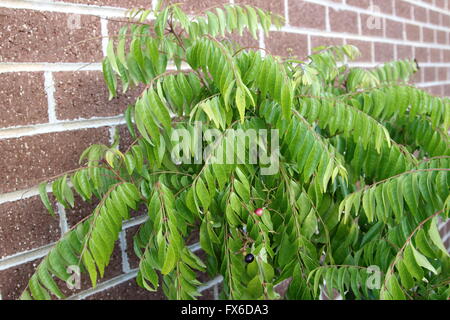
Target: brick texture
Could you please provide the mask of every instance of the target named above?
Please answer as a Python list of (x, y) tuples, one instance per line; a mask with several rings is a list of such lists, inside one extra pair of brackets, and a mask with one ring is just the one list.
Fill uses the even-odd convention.
[(120, 94), (121, 88), (118, 89), (119, 95), (111, 101), (108, 101), (109, 93), (104, 84), (103, 76), (101, 72), (93, 71), (81, 71), (79, 72), (59, 72), (54, 74), (56, 107), (57, 119), (64, 120), (70, 120), (82, 118), (87, 119), (87, 118), (113, 116), (122, 114), (128, 105), (132, 103), (142, 90), (135, 87), (131, 89), (125, 94)]
[(2, 160), (0, 170), (0, 179), (3, 183), (0, 186), (0, 192), (9, 192), (34, 186), (47, 178), (78, 167), (78, 158), (83, 150), (93, 143), (108, 143), (108, 137), (109, 131), (106, 127), (97, 129), (89, 129), (46, 134), (10, 139), (0, 140), (0, 150), (2, 150)]
[(44, 207), (39, 197), (33, 197), (27, 199), (0, 204), (0, 257), (4, 257), (10, 255), (46, 245), (59, 239), (61, 232), (59, 228), (59, 220), (51, 216)]
[[(132, 142), (125, 125), (115, 123), (111, 117), (120, 115), (141, 91), (143, 87), (133, 88), (110, 101), (100, 69), (105, 35), (115, 36), (124, 19), (109, 15), (112, 8), (152, 8), (153, 0), (54, 0), (52, 5), (47, 0), (45, 7), (35, 0), (29, 9), (7, 8), (0, 2), (0, 140), (1, 159), (0, 164), (0, 199), (7, 199), (0, 202), (0, 264), (13, 256), (17, 263), (8, 268), (0, 269), (0, 294), (2, 299), (17, 299), (40, 260), (28, 261), (26, 257), (30, 250), (38, 249), (57, 241), (65, 227), (71, 228), (93, 211), (99, 201), (83, 202), (78, 197), (75, 208), (58, 211), (64, 215), (53, 219), (46, 211), (36, 195), (29, 195), (42, 180), (77, 167), (80, 153), (92, 143), (108, 144), (115, 129), (119, 132), (121, 139), (119, 147), (124, 152)], [(308, 0), (234, 0), (234, 3), (254, 5), (286, 17), (286, 25), (260, 40), (255, 40), (246, 32), (242, 38), (235, 34), (230, 38), (245, 47), (264, 47), (271, 55), (294, 56), (303, 61), (318, 46), (351, 44), (360, 48), (362, 56), (352, 63), (356, 65), (370, 66), (394, 59), (416, 58), (421, 68), (413, 80), (433, 95), (450, 96), (450, 0), (432, 0), (412, 2), (401, 0), (332, 0), (319, 2)], [(88, 295), (87, 299), (158, 300), (165, 298), (161, 291), (152, 293), (138, 287), (134, 279), (118, 281), (139, 266), (139, 260), (133, 250), (133, 236), (139, 228), (138, 224), (123, 231), (123, 237), (116, 245), (110, 265), (102, 282), (114, 279), (117, 284), (97, 293)], [(225, 0), (172, 0), (179, 4), (190, 14), (202, 13), (206, 10), (231, 1)], [(144, 217), (148, 212), (144, 206), (131, 215), (135, 218)], [(204, 290), (202, 299), (214, 299), (214, 288)], [(81, 291), (90, 288), (88, 277), (83, 274)], [(195, 231), (186, 242), (192, 244), (199, 240)], [(205, 274), (198, 273), (198, 277), (203, 283), (211, 279)], [(79, 292), (64, 288), (64, 293), (69, 296)], [(450, 232), (448, 225), (441, 230), (443, 237)], [(68, 6), (81, 13), (71, 13)], [(204, 253), (200, 251), (198, 257), (205, 259)], [(286, 289), (285, 285), (278, 288), (280, 292)], [(450, 237), (445, 244), (450, 247)], [(89, 5), (93, 12), (85, 10)]]
[(44, 76), (42, 72), (32, 73), (19, 73), (6, 73), (0, 74), (0, 82), (2, 85), (0, 88), (0, 103), (2, 110), (2, 116), (0, 119), (0, 128), (31, 124), (44, 123), (48, 121), (48, 115), (47, 98), (44, 86)]
[(6, 9), (0, 8), (0, 62), (90, 62), (99, 61), (101, 57), (100, 18), (93, 16), (73, 16), (61, 13)]

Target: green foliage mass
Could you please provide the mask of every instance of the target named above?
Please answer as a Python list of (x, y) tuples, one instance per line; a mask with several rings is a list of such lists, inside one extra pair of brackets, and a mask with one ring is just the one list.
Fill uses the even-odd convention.
[[(69, 280), (68, 266), (77, 265), (90, 276), (93, 287), (104, 274), (123, 225), (133, 210), (146, 205), (148, 218), (134, 237), (134, 249), (140, 260), (137, 283), (151, 292), (161, 287), (169, 299), (192, 299), (199, 296), (197, 271), (207, 271), (210, 276), (223, 275), (223, 299), (318, 299), (324, 284), (328, 293), (339, 292), (344, 299), (449, 299), (450, 258), (437, 231), (438, 218), (449, 219), (450, 154), (449, 143), (450, 99), (432, 96), (408, 83), (419, 67), (411, 60), (391, 62), (370, 70), (349, 67), (346, 62), (359, 56), (358, 49), (350, 45), (317, 48), (305, 61), (274, 56), (263, 50), (242, 47), (230, 39), (248, 33), (256, 39), (260, 31), (267, 33), (282, 25), (282, 18), (251, 6), (225, 5), (195, 17), (188, 16), (175, 4), (151, 11), (135, 10), (130, 13), (130, 21), (109, 44), (103, 64), (103, 73), (112, 98), (116, 96), (119, 83), (125, 92), (131, 86), (141, 85), (144, 89), (134, 104), (128, 107), (124, 115), (133, 143), (122, 153), (116, 146), (92, 145), (81, 156), (82, 167), (51, 181), (52, 193), (60, 204), (73, 208), (76, 194), (86, 201), (97, 201), (98, 205), (89, 217), (81, 221), (60, 240), (37, 268), (21, 298), (26, 299), (64, 298), (59, 280)], [(261, 175), (262, 164), (173, 163), (171, 133), (177, 128), (193, 133), (196, 120), (223, 133), (228, 129), (279, 129), (279, 171), (271, 175)], [(203, 262), (187, 248), (186, 240), (193, 230), (199, 230), (200, 244), (208, 257)], [(287, 279), (291, 279), (285, 298), (274, 291), (276, 285)], [(40, 188), (42, 199), (48, 210), (53, 211), (44, 182)], [(212, 157), (218, 148), (223, 147), (224, 139), (218, 139), (206, 157)], [(244, 258), (250, 252), (256, 258), (248, 264)], [(265, 208), (261, 217), (253, 213), (256, 208)]]

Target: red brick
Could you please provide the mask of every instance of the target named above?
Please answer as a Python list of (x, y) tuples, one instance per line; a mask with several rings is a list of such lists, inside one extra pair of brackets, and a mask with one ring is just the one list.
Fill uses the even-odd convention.
[(409, 3), (403, 0), (397, 0), (395, 1), (394, 2), (396, 11), (395, 11), (397, 16), (402, 17), (408, 19), (412, 19), (412, 5)]
[(138, 286), (135, 279), (133, 279), (128, 281), (103, 291), (95, 294), (91, 296), (87, 297), (87, 300), (167, 300), (161, 288), (155, 292), (151, 292)]
[(234, 41), (237, 46), (236, 50), (237, 49), (244, 48), (259, 48), (259, 41), (256, 39), (246, 30), (247, 31), (244, 31), (242, 36), (240, 36), (238, 32), (235, 32), (226, 36), (225, 39), (228, 40)]
[(428, 87), (426, 90), (431, 94), (437, 96), (442, 96), (443, 94), (443, 88), (444, 90), (443, 86), (439, 85), (439, 86)]
[(442, 20), (444, 26), (449, 27), (450, 27), (450, 14), (446, 15), (443, 15)]
[[(413, 83), (422, 83), (424, 78), (424, 69), (422, 67), (413, 75), (412, 79), (411, 79)], [(420, 67), (420, 62), (419, 65)]]
[(419, 62), (424, 63), (429, 62), (430, 60), (430, 53), (429, 48), (423, 47), (415, 47), (415, 57)]
[(375, 55), (375, 61), (383, 63), (392, 61), (394, 58), (394, 47), (392, 44), (384, 43), (374, 43)]
[[(450, 85), (445, 85), (443, 91), (443, 96), (450, 97)], [(450, 246), (450, 242), (448, 239), (447, 241), (447, 244), (446, 245), (448, 249)]]
[(330, 38), (318, 36), (311, 36), (311, 49), (313, 49), (322, 46), (339, 46), (343, 45), (343, 39), (339, 38)]
[(425, 67), (424, 70), (425, 77), (424, 80), (426, 82), (432, 82), (436, 81), (436, 68), (434, 67)]
[(46, 245), (55, 241), (60, 237), (59, 220), (51, 216), (45, 208), (38, 196), (31, 198), (0, 204), (0, 257), (8, 256), (17, 253), (30, 250), (36, 248)]
[(330, 7), (329, 14), (331, 31), (336, 32), (340, 32), (347, 33), (358, 34), (358, 17), (357, 13), (347, 10), (337, 11), (331, 8)]
[(425, 42), (434, 43), (435, 41), (435, 30), (431, 29), (432, 28), (423, 27), (423, 41)]
[(120, 115), (126, 108), (128, 104), (133, 104), (138, 95), (141, 93), (143, 88), (135, 87), (129, 90), (123, 95), (120, 88), (118, 91), (118, 96), (109, 101), (109, 93), (101, 72), (91, 71), (81, 71), (79, 72), (62, 72), (54, 73), (55, 92), (56, 108), (57, 118), (61, 120), (98, 117)]
[(440, 62), (442, 61), (442, 57), (441, 55), (442, 51), (440, 49), (430, 48), (430, 62)]
[(284, 57), (289, 56), (296, 56), (301, 59), (305, 58), (308, 54), (308, 40), (306, 35), (281, 32), (272, 32), (266, 40), (266, 47), (268, 51), (272, 54), (282, 56)]
[(426, 22), (424, 23), (428, 22), (428, 17), (427, 13), (428, 9), (425, 8), (420, 6), (413, 6), (414, 19), (415, 21)]
[(76, 195), (75, 198), (75, 204), (74, 208), (66, 208), (65, 210), (66, 214), (66, 218), (69, 228), (74, 226), (88, 216), (93, 213), (94, 210), (100, 201), (100, 200), (96, 199), (92, 199), (91, 202), (84, 202), (80, 196)]
[(397, 59), (412, 59), (414, 58), (413, 49), (411, 46), (403, 45), (397, 45)]
[(28, 282), (30, 278), (34, 273), (35, 269), (38, 265), (42, 259), (38, 259), (28, 263), (20, 265), (4, 270), (0, 270), (0, 292), (2, 299), (7, 300), (14, 300), (18, 299), (27, 286)]
[(436, 25), (440, 25), (440, 19), (439, 14), (438, 12), (433, 10), (429, 10), (429, 23)]
[(324, 6), (316, 4), (306, 2), (302, 1), (289, 1), (289, 24), (295, 26), (323, 30), (325, 29), (325, 18), (326, 10)]
[(447, 44), (448, 37), (448, 33), (444, 32), (446, 31), (437, 30), (436, 33), (437, 43), (442, 44)]
[(405, 27), (407, 40), (414, 41), (420, 41), (420, 27), (415, 25), (409, 24), (405, 24)]
[(78, 167), (78, 159), (84, 149), (94, 143), (100, 143), (107, 144), (109, 140), (109, 132), (108, 128), (100, 128), (96, 129), (88, 129), (47, 134), (0, 140), (0, 150), (2, 150), (2, 162), (0, 166), (0, 180), (2, 183), (0, 186), (0, 193), (8, 192), (34, 186), (50, 177)]
[(230, 1), (220, 0), (177, 0), (172, 3), (180, 3), (183, 10), (191, 14), (200, 14), (209, 9), (222, 6), (224, 4), (228, 4), (229, 2)]
[(370, 0), (346, 0), (346, 4), (348, 5), (362, 8), (367, 9), (370, 7)]
[[(446, 8), (446, 2), (445, 0), (441, 1), (437, 0), (435, 2), (435, 6), (439, 8), (444, 9)], [(448, 7), (448, 3), (447, 1), (447, 5)]]
[(438, 68), (438, 81), (445, 81), (450, 80), (449, 77), (450, 73), (448, 68)]
[(403, 39), (403, 29), (404, 25), (403, 23), (388, 19), (386, 19), (386, 34), (387, 38)]
[(44, 78), (43, 73), (39, 72), (33, 73), (19, 73), (0, 73), (0, 82), (2, 85), (0, 88), (0, 104), (2, 107), (2, 116), (0, 119), (0, 127), (5, 127), (32, 124), (48, 122), (48, 114), (47, 99), (44, 87)]
[(447, 63), (450, 62), (450, 50), (446, 49), (448, 50), (444, 50), (443, 53), (443, 62)]
[(373, 7), (374, 6), (375, 6), (379, 8), (382, 13), (391, 14), (393, 13), (393, 5), (395, 0), (372, 0)]
[(80, 28), (71, 29), (69, 23), (74, 16), (62, 13), (46, 12), (27, 10), (15, 10), (0, 8), (0, 62), (93, 62), (101, 60), (102, 54), (101, 49), (100, 18), (86, 15), (79, 15)]

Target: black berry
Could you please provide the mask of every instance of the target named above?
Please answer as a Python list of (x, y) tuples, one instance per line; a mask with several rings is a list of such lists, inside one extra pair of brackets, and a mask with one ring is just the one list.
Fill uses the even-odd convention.
[(252, 254), (247, 254), (245, 257), (245, 261), (246, 263), (250, 263), (254, 261), (254, 255)]

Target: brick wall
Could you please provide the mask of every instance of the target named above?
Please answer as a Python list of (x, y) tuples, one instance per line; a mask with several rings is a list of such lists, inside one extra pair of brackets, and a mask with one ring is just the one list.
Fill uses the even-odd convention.
[[(107, 102), (108, 94), (102, 79), (100, 62), (106, 47), (108, 37), (117, 29), (117, 20), (123, 18), (127, 7), (152, 7), (152, 0), (0, 0), (0, 151), (0, 293), (4, 299), (17, 298), (36, 265), (55, 241), (77, 221), (89, 213), (94, 204), (77, 206), (73, 211), (58, 207), (59, 219), (50, 218), (40, 202), (36, 186), (40, 181), (76, 167), (80, 152), (91, 143), (106, 143), (111, 140), (116, 130), (124, 131), (124, 119), (120, 114), (138, 92), (132, 91)], [(416, 58), (422, 67), (415, 80), (418, 85), (434, 94), (450, 96), (450, 0), (260, 0), (178, 0), (191, 13), (225, 2), (254, 4), (285, 16), (286, 26), (259, 41), (245, 40), (254, 45), (266, 48), (271, 53), (285, 55), (291, 52), (300, 57), (305, 57), (315, 46), (331, 44), (355, 44), (364, 54), (354, 65), (369, 67), (391, 59)], [(72, 299), (163, 299), (162, 293), (149, 293), (137, 287), (134, 281), (137, 264), (132, 248), (132, 234), (144, 220), (143, 213), (137, 213), (126, 224), (117, 245), (112, 264), (101, 284), (93, 291), (83, 281), (83, 290)], [(202, 274), (204, 298), (216, 298), (220, 279), (209, 279)], [(443, 222), (441, 229), (449, 246), (449, 229)], [(198, 251), (198, 246), (194, 243), (192, 249)]]

